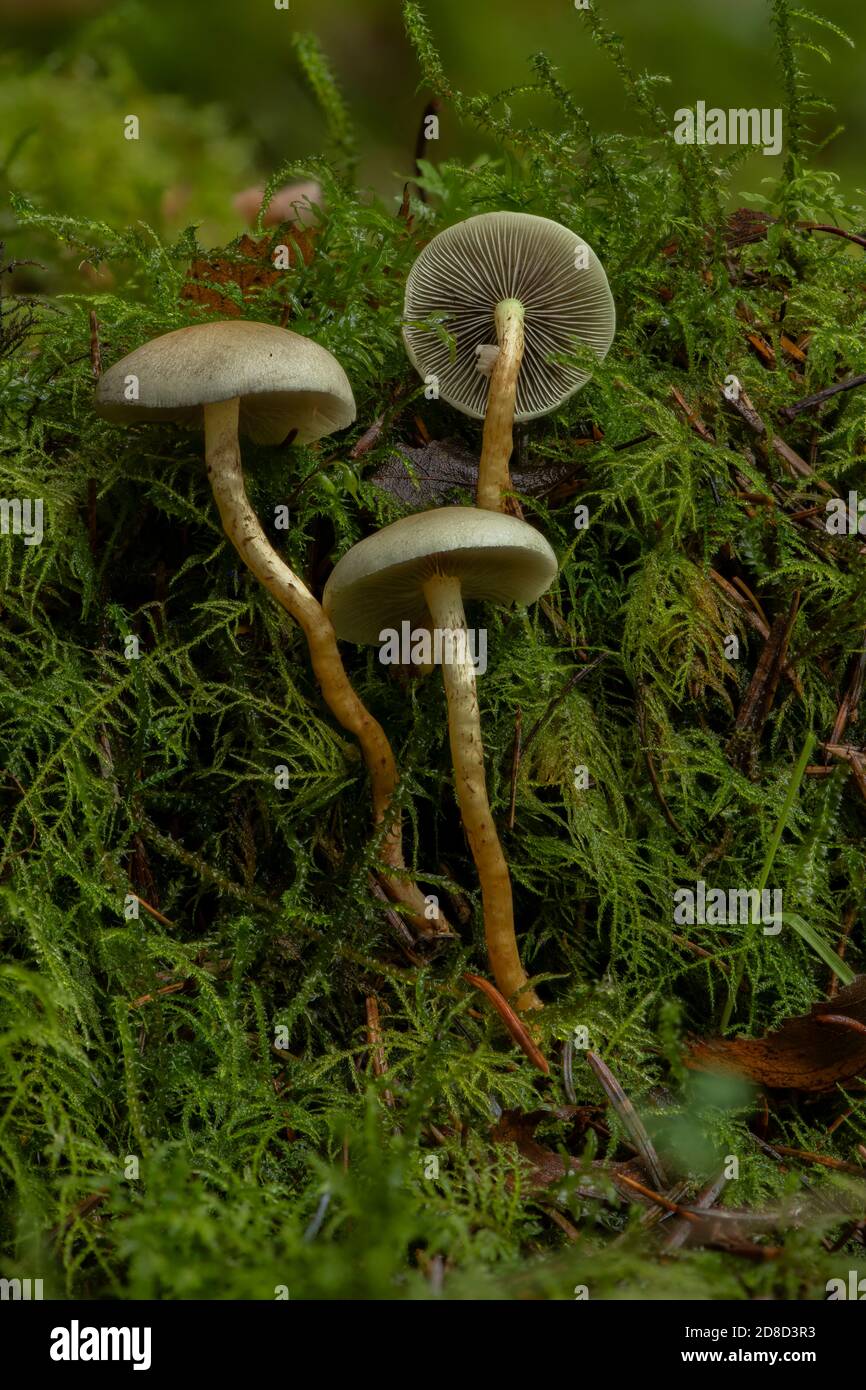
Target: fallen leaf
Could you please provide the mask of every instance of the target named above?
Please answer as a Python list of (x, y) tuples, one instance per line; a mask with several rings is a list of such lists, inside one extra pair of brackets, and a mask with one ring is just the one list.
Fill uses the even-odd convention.
[[(533, 1187), (543, 1189), (562, 1181), (569, 1172), (581, 1173), (581, 1177), (576, 1190), (580, 1196), (588, 1199), (605, 1201), (610, 1199), (610, 1186), (603, 1181), (605, 1177), (613, 1183), (624, 1200), (641, 1205), (654, 1205), (625, 1182), (618, 1183), (617, 1178), (624, 1177), (639, 1181), (645, 1177), (645, 1170), (637, 1159), (613, 1163), (594, 1159), (588, 1164), (577, 1158), (569, 1158), (567, 1165), (562, 1155), (538, 1142), (534, 1137), (534, 1132), (539, 1123), (554, 1116), (570, 1118), (579, 1114), (581, 1108), (568, 1106), (553, 1111), (541, 1110), (527, 1112), (504, 1110), (490, 1134), (497, 1144), (514, 1144), (521, 1156), (530, 1163), (529, 1180)], [(593, 1173), (599, 1177), (597, 1182), (593, 1180)]]
[[(368, 479), (403, 502), (419, 505), (436, 505), (457, 501), (462, 493), (475, 491), (478, 475), (478, 457), (454, 439), (434, 440), (422, 447), (401, 446)], [(557, 463), (520, 470), (513, 468), (511, 474), (514, 491), (526, 496), (541, 496), (575, 475), (574, 463)]]
[(220, 292), (218, 285), (231, 285), (239, 288), (243, 300), (247, 301), (279, 282), (286, 271), (274, 266), (274, 251), (279, 246), (285, 246), (289, 270), (294, 268), (300, 263), (309, 264), (314, 253), (314, 231), (286, 223), (275, 231), (256, 239), (244, 233), (223, 253), (213, 258), (199, 257), (192, 261), (181, 291), (181, 298), (230, 318), (242, 317), (242, 309), (236, 298)]
[(866, 1026), (866, 999), (866, 975), (858, 975), (852, 983), (836, 993), (833, 998), (813, 1005), (809, 1014), (790, 1018), (775, 1032), (762, 1039), (712, 1039), (693, 1043), (685, 1061), (694, 1070), (736, 1073), (772, 1089), (792, 1089), (817, 1093), (832, 1091), (836, 1085), (866, 1075)]

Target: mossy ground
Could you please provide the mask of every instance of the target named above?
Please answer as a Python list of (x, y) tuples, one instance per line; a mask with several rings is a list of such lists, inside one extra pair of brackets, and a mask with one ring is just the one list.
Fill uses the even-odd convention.
[[(274, 541), (319, 593), (333, 557), (406, 508), (370, 479), (399, 445), (449, 437), (477, 452), (479, 429), (425, 396), (400, 344), (402, 285), (421, 244), (442, 224), (500, 206), (544, 214), (579, 230), (605, 264), (619, 313), (615, 346), (588, 386), (557, 414), (521, 431), (517, 460), (567, 466), (568, 482), (523, 506), (561, 557), (557, 588), (532, 612), (486, 612), (490, 666), (480, 685), (491, 794), (513, 875), (523, 957), (549, 1003), (540, 1024), (550, 1080), (518, 1053), (462, 972), (485, 968), (477, 886), (452, 794), (441, 683), (392, 676), (367, 651), (343, 652), (360, 693), (389, 732), (402, 768), (408, 851), (427, 890), (467, 909), (461, 940), (425, 965), (408, 961), (368, 877), (377, 860), (363, 765), (320, 701), (301, 638), (224, 543), (203, 472), (200, 438), (169, 427), (111, 429), (92, 412), (91, 309), (106, 363), (197, 312), (181, 294), (196, 235), (164, 247), (144, 228), (120, 233), (17, 201), (20, 223), (113, 270), (120, 289), (27, 305), (0, 299), (0, 494), (45, 499), (43, 544), (1, 539), (0, 741), (3, 1273), (43, 1277), (51, 1294), (120, 1297), (343, 1297), (555, 1297), (663, 1298), (824, 1297), (825, 1280), (858, 1266), (858, 1233), (846, 1237), (836, 1203), (845, 1179), (814, 1165), (777, 1162), (752, 1136), (763, 1105), (747, 1085), (715, 1084), (683, 1067), (686, 1036), (718, 1033), (732, 964), (745, 967), (732, 1024), (757, 1035), (826, 994), (829, 973), (812, 940), (700, 925), (672, 934), (673, 888), (704, 878), (725, 887), (756, 883), (807, 735), (828, 739), (865, 638), (866, 574), (859, 540), (808, 528), (800, 514), (823, 503), (820, 479), (844, 497), (862, 478), (866, 395), (853, 390), (781, 427), (779, 409), (866, 366), (863, 249), (803, 224), (862, 225), (862, 215), (810, 161), (808, 107), (787, 0), (771, 5), (778, 46), (788, 155), (781, 180), (742, 201), (771, 217), (742, 237), (728, 218), (740, 151), (673, 145), (657, 79), (635, 73), (595, 8), (585, 18), (646, 129), (629, 141), (592, 131), (545, 56), (533, 59), (531, 82), (550, 96), (549, 127), (522, 123), (519, 92), (490, 100), (451, 89), (420, 11), (406, 10), (424, 82), (456, 117), (481, 125), (502, 151), (469, 167), (422, 165), (423, 200), (386, 205), (354, 190), (351, 123), (314, 42), (299, 51), (332, 125), (331, 156), (274, 174), (318, 177), (327, 203), (309, 257), (241, 310), (314, 336), (341, 360), (357, 393), (358, 425), (312, 449), (244, 450), (252, 497), (265, 524), (287, 502), (293, 524)], [(492, 1140), (494, 1113), (549, 1108), (535, 1138), (600, 1160), (628, 1156), (628, 1136), (610, 1109), (573, 1144), (559, 1057), (578, 1024), (641, 1111), (671, 1172), (697, 1192), (733, 1153), (741, 1169), (721, 1200), (732, 1208), (782, 1206), (809, 1185), (808, 1215), (773, 1235), (774, 1257), (756, 1261), (729, 1249), (686, 1248), (665, 1259), (642, 1206), (582, 1202), (570, 1181), (542, 1191), (514, 1146)], [(828, 951), (848, 924), (847, 963), (863, 966), (864, 800), (845, 764), (829, 776), (802, 779), (772, 864), (771, 882)], [(771, 1095), (763, 1139), (856, 1162), (866, 1111), (857, 1089), (817, 1101)], [(798, 593), (786, 679), (747, 745), (730, 740), (765, 640), (747, 618), (786, 614)], [(762, 417), (815, 471), (799, 478), (721, 395), (735, 375)], [(517, 710), (525, 733), (542, 721), (519, 767), (513, 830), (507, 828)], [(365, 1000), (377, 998), (387, 1076), (374, 1077)], [(602, 1106), (600, 1085), (577, 1053), (573, 1082), (578, 1106)], [(375, 444), (353, 457), (360, 435), (382, 418)], [(157, 910), (124, 917), (131, 893)], [(289, 789), (274, 788), (275, 765), (289, 767)], [(574, 529), (576, 504), (589, 507), (589, 528)], [(725, 657), (727, 635), (740, 637), (740, 660)], [(591, 788), (575, 787), (575, 766), (589, 768)], [(604, 658), (579, 685), (573, 675), (598, 655)]]

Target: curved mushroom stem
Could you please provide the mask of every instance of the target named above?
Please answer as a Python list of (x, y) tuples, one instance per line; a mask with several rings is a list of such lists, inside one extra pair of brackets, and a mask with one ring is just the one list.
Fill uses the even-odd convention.
[(517, 1007), (522, 1010), (543, 1007), (535, 991), (526, 988), (527, 977), (520, 960), (515, 931), (510, 876), (491, 813), (486, 786), (483, 748), (474, 668), (469, 649), (460, 579), (434, 574), (423, 587), (435, 628), (450, 636), (450, 661), (443, 656), (442, 670), (448, 706), (449, 736), (458, 802), (465, 830), (481, 882), (486, 940), (490, 964), (498, 988), (507, 999), (518, 993)]
[(518, 378), (524, 351), (524, 307), (518, 299), (506, 299), (496, 305), (495, 316), (499, 353), (491, 375), (483, 433), (483, 438), (476, 497), (478, 507), (502, 512), (506, 510), (506, 496), (511, 486), (509, 463), (513, 448), (513, 425)]
[[(357, 737), (370, 777), (375, 825), (389, 824), (382, 846), (382, 859), (393, 870), (404, 870), (400, 814), (390, 806), (398, 781), (396, 762), (384, 730), (363, 705), (349, 681), (340, 656), (334, 629), (318, 601), (275, 551), (266, 536), (245, 492), (238, 437), (239, 399), (204, 406), (205, 446), (208, 475), (225, 532), (252, 573), (301, 627), (307, 640), (313, 669), (325, 701), (339, 723)], [(383, 876), (383, 883), (391, 899), (410, 908), (412, 924), (424, 935), (451, 934), (442, 914), (429, 921), (425, 913), (426, 901), (415, 883), (391, 874)]]

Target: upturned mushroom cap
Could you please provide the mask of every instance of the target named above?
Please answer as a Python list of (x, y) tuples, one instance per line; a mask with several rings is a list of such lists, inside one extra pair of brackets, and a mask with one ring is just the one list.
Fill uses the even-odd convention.
[(529, 604), (548, 589), (557, 571), (557, 558), (545, 538), (529, 524), (514, 516), (468, 507), (447, 507), (406, 516), (359, 542), (339, 560), (325, 586), (322, 603), (340, 638), (360, 643), (376, 643), (383, 628), (394, 627), (406, 620), (419, 627), (430, 621), (422, 585), (436, 573), (460, 578), (464, 599)]
[[(404, 338), (408, 355), (421, 376), (436, 374), (440, 398), (471, 417), (484, 417), (490, 377), (480, 371), (477, 348), (497, 344), (494, 310), (505, 299), (518, 299), (525, 309), (525, 350), (518, 380), (515, 421), (527, 420), (554, 410), (589, 379), (589, 374), (549, 360), (551, 354), (572, 352), (576, 340), (591, 347), (601, 360), (607, 353), (615, 332), (615, 309), (605, 272), (591, 248), (576, 233), (551, 220), (520, 212), (500, 211), (476, 215), (441, 232), (421, 251), (408, 277), (404, 310)], [(451, 361), (448, 345), (435, 333), (415, 324), (433, 315), (444, 315), (444, 326), (456, 340), (456, 357)]]
[[(197, 324), (153, 338), (111, 366), (100, 379), (96, 391), (96, 410), (117, 424), (166, 419), (201, 427), (204, 405), (240, 398), (240, 430), (260, 444), (280, 444), (293, 429), (298, 443), (308, 443), (350, 425), (357, 410), (348, 378), (337, 360), (316, 341), (275, 326), (252, 321), (232, 320)], [(137, 399), (128, 399), (130, 377), (136, 378)]]

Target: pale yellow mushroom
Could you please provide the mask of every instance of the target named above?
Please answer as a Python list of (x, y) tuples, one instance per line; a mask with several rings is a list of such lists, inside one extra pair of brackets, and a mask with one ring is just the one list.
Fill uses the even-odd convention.
[(395, 758), (383, 729), (358, 698), (343, 667), (333, 627), (316, 598), (271, 545), (249, 501), (245, 488), (239, 445), (239, 431), (258, 443), (275, 445), (288, 439), (305, 444), (348, 426), (355, 418), (355, 404), (349, 381), (337, 360), (316, 341), (268, 324), (233, 319), (194, 325), (154, 338), (111, 366), (100, 379), (96, 392), (96, 410), (104, 417), (118, 424), (165, 420), (204, 428), (207, 472), (225, 532), (249, 569), (303, 630), (323, 698), (340, 724), (357, 737), (370, 776), (375, 824), (387, 826), (381, 855), (391, 871), (382, 879), (391, 899), (408, 907), (411, 922), (424, 934), (446, 929), (444, 919), (428, 921), (425, 900), (417, 886), (405, 877), (400, 816), (391, 805), (398, 780)]
[[(485, 420), (476, 501), (479, 507), (503, 511), (510, 486), (509, 463), (513, 445), (513, 423), (547, 414), (560, 406), (589, 379), (587, 373), (553, 356), (567, 357), (577, 343), (589, 346), (601, 360), (609, 349), (615, 331), (615, 309), (605, 273), (596, 255), (582, 237), (552, 220), (521, 212), (497, 211), (478, 215), (444, 229), (420, 253), (408, 277), (404, 309), (404, 341), (411, 361), (441, 399), (469, 416)], [(431, 316), (439, 319), (456, 344), (456, 350), (424, 324)]]
[(510, 877), (489, 805), (474, 666), (468, 638), (463, 599), (528, 605), (548, 589), (558, 571), (555, 554), (543, 536), (527, 523), (513, 516), (467, 507), (448, 507), (407, 516), (359, 542), (340, 559), (324, 587), (323, 604), (340, 638), (360, 643), (379, 644), (387, 629), (397, 629), (404, 621), (417, 629), (429, 624), (441, 637), (441, 664), (447, 700), (449, 735), (458, 804), (481, 884), (488, 957), (498, 989), (521, 1009), (540, 1008), (540, 1000), (527, 983), (516, 940)]

